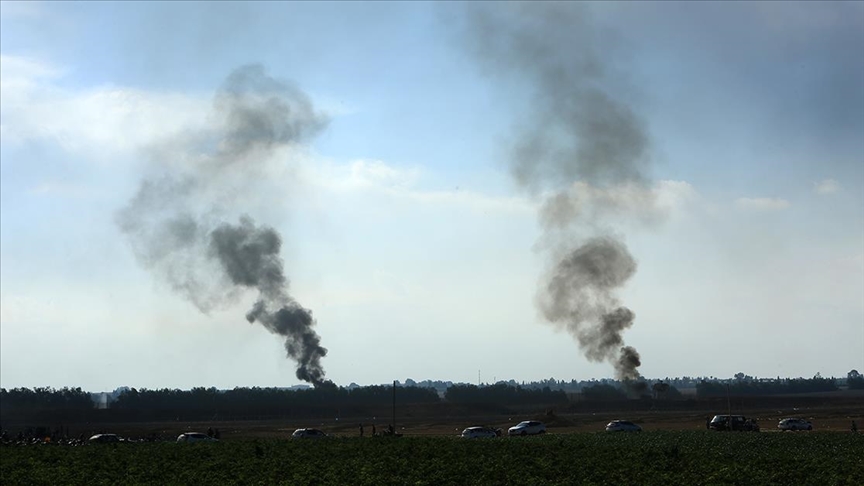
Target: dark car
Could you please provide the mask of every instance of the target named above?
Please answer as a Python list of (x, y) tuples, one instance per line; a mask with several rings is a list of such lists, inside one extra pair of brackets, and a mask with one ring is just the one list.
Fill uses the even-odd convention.
[(189, 443), (212, 442), (216, 442), (218, 440), (206, 434), (198, 432), (187, 432), (182, 434), (177, 438), (176, 442), (181, 443)]
[(719, 431), (750, 431), (759, 432), (759, 427), (754, 419), (750, 419), (742, 415), (715, 415), (709, 424), (709, 429)]
[(796, 418), (786, 418), (779, 421), (778, 429), (784, 431), (812, 430), (812, 426), (811, 422), (804, 419)]

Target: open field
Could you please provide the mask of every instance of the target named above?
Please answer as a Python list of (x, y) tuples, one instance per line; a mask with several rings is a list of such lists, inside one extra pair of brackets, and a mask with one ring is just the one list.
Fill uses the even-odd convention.
[(644, 484), (779, 484), (864, 485), (864, 435), (822, 432), (789, 434), (713, 433), (705, 431), (677, 431), (634, 434), (581, 433), (569, 434), (551, 433), (538, 437), (465, 440), (450, 437), (338, 438), (320, 440), (242, 439), (209, 444), (127, 443), (66, 447), (46, 445), (0, 448), (0, 480), (4, 484), (193, 484)]
[[(684, 416), (680, 413), (598, 414), (581, 415), (558, 415), (553, 418), (541, 414), (515, 415), (510, 420), (506, 417), (481, 415), (458, 417), (444, 417), (407, 420), (397, 419), (397, 430), (406, 437), (457, 437), (465, 427), (476, 425), (486, 425), (502, 429), (506, 434), (506, 429), (522, 420), (535, 419), (543, 421), (547, 426), (550, 434), (600, 433), (611, 419), (627, 419), (638, 423), (646, 432), (679, 431), (705, 431), (705, 415)], [(70, 437), (88, 437), (96, 433), (116, 433), (122, 437), (139, 438), (151, 437), (171, 441), (184, 432), (206, 432), (208, 428), (219, 429), (222, 441), (241, 441), (255, 439), (287, 439), (295, 429), (309, 427), (318, 428), (335, 437), (350, 438), (359, 436), (359, 423), (363, 422), (366, 437), (371, 436), (371, 420), (356, 419), (350, 420), (286, 419), (234, 421), (74, 424), (68, 426)], [(814, 433), (848, 433), (853, 416), (860, 427), (864, 420), (864, 415), (859, 414), (845, 417), (827, 418), (802, 413), (797, 416), (811, 419), (815, 429)], [(770, 418), (762, 417), (759, 421), (763, 433), (780, 433), (776, 427), (781, 415)], [(380, 433), (390, 421), (388, 417), (380, 417), (375, 422)]]
[[(391, 407), (378, 407), (348, 416), (324, 411), (315, 416), (251, 417), (245, 420), (206, 420), (49, 422), (6, 415), (2, 425), (12, 436), (27, 425), (58, 426), (72, 437), (102, 432), (155, 441), (85, 446), (36, 445), (0, 447), (0, 484), (161, 484), (202, 482), (208, 484), (711, 484), (786, 484), (852, 485), (864, 484), (864, 434), (849, 433), (852, 419), (864, 426), (864, 412), (857, 397), (825, 400), (791, 397), (776, 399), (756, 398), (669, 403), (633, 401), (604, 405), (578, 403), (556, 409), (519, 411), (443, 405), (397, 405), (396, 425), (403, 438), (370, 437), (372, 423), (381, 431), (393, 420)], [(540, 437), (463, 440), (456, 437), (465, 426), (484, 424), (504, 429), (526, 418), (546, 422), (549, 433)], [(706, 432), (706, 417), (727, 412), (723, 405), (731, 406), (733, 412), (758, 419), (764, 433)], [(179, 445), (173, 441), (183, 431), (205, 431), (211, 427), (220, 431), (222, 441), (214, 444)], [(608, 434), (601, 431), (610, 419), (628, 419), (640, 424), (646, 432), (639, 434)], [(792, 415), (812, 420), (814, 432), (777, 432), (777, 421)], [(290, 441), (290, 432), (299, 427), (318, 427), (334, 437), (323, 441)], [(365, 424), (365, 438), (359, 438), (359, 423)]]
[[(641, 404), (613, 403), (585, 407), (581, 410), (574, 407), (533, 410), (483, 410), (479, 408), (450, 407), (440, 403), (432, 406), (402, 405), (397, 406), (396, 426), (405, 436), (455, 436), (469, 425), (487, 425), (505, 429), (522, 420), (534, 419), (546, 422), (550, 433), (562, 434), (602, 431), (606, 423), (613, 419), (631, 420), (639, 424), (647, 431), (704, 431), (706, 419), (714, 415), (727, 413), (726, 401), (697, 401), (693, 406), (682, 408), (685, 404)], [(205, 431), (209, 428), (219, 428), (223, 440), (287, 438), (294, 429), (305, 427), (320, 428), (329, 434), (344, 437), (359, 436), (359, 423), (365, 424), (365, 433), (371, 436), (371, 425), (375, 424), (379, 431), (392, 422), (392, 408), (386, 406), (348, 415), (326, 410), (314, 416), (250, 417), (244, 420), (222, 420), (217, 415), (208, 420), (117, 421), (109, 420), (65, 420), (42, 417), (3, 417), (2, 426), (12, 436), (29, 426), (61, 427), (70, 437), (89, 436), (98, 432), (115, 433), (125, 437), (173, 439), (185, 431)], [(780, 419), (794, 416), (809, 419), (817, 432), (848, 432), (853, 419), (864, 430), (864, 408), (860, 405), (864, 397), (833, 399), (823, 402), (809, 402), (799, 397), (766, 401), (762, 398), (732, 401), (732, 412), (757, 419), (763, 432), (774, 432)]]

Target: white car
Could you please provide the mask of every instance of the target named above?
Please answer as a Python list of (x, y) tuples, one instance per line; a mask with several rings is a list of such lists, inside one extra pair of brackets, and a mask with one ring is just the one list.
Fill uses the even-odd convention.
[(122, 442), (122, 440), (115, 434), (96, 434), (89, 438), (89, 443), (113, 443)]
[(467, 428), (462, 431), (461, 438), (493, 438), (498, 436), (500, 434), (495, 430), (489, 427), (477, 426), (473, 426)]
[(785, 431), (812, 430), (812, 423), (804, 419), (794, 418), (781, 419), (778, 425), (778, 429)]
[(606, 425), (605, 430), (608, 432), (642, 432), (642, 427), (629, 421), (619, 420), (614, 420)]
[(205, 434), (197, 432), (188, 432), (182, 434), (178, 437), (176, 442), (181, 443), (181, 442), (186, 443), (211, 442), (215, 442), (218, 440)]
[(320, 430), (312, 428), (306, 428), (302, 429), (298, 429), (293, 432), (292, 438), (296, 439), (317, 438), (326, 438), (327, 434)]
[(513, 436), (521, 436), (543, 434), (546, 432), (546, 427), (542, 422), (536, 421), (524, 421), (508, 429), (508, 435)]

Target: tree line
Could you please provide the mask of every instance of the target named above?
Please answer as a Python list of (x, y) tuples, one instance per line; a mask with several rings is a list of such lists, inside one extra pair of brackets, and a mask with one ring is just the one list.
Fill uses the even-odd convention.
[(518, 405), (546, 405), (566, 403), (568, 399), (566, 393), (560, 390), (552, 390), (548, 387), (537, 389), (526, 388), (500, 383), (493, 385), (482, 387), (474, 385), (459, 384), (450, 386), (446, 391), (444, 397), (448, 402), (460, 404), (493, 404), (509, 406)]
[(48, 387), (37, 387), (32, 389), (26, 388), (16, 388), (8, 390), (0, 387), (0, 409), (28, 409), (32, 410), (45, 409), (60, 409), (87, 410), (95, 407), (90, 393), (83, 391), (80, 387), (56, 389)]
[[(151, 416), (202, 415), (215, 416), (272, 415), (319, 410), (350, 412), (373, 408), (389, 407), (393, 398), (393, 387), (389, 385), (339, 387), (329, 382), (322, 386), (300, 390), (268, 387), (239, 387), (229, 390), (199, 387), (189, 390), (132, 388), (121, 390), (107, 407), (130, 417), (142, 412)], [(420, 386), (397, 386), (397, 399), (399, 404), (435, 404), (441, 402), (463, 405), (542, 406), (568, 403), (568, 394), (563, 388), (522, 386), (509, 382), (500, 382), (493, 385), (448, 384), (445, 390)], [(747, 396), (789, 394), (833, 391), (838, 389), (835, 379), (822, 377), (762, 380), (739, 374), (734, 380), (718, 381), (704, 379), (696, 384), (697, 397)], [(39, 387), (31, 389), (27, 388), (0, 389), (0, 412), (85, 411), (94, 409), (98, 405), (93, 398), (103, 396), (84, 391), (80, 388), (62, 388)], [(596, 383), (581, 387), (580, 394), (583, 400), (594, 401), (625, 400), (631, 397), (620, 383)], [(864, 388), (864, 376), (853, 369), (847, 377), (848, 388)], [(681, 393), (672, 385), (659, 394), (654, 392), (654, 398), (673, 400), (682, 398)]]
[(701, 397), (724, 396), (728, 395), (737, 396), (770, 395), (838, 391), (835, 378), (822, 378), (818, 374), (812, 378), (803, 378), (772, 380), (750, 380), (738, 379), (726, 382), (708, 381), (703, 380), (696, 385), (697, 395)]
[[(231, 416), (278, 415), (307, 412), (311, 410), (331, 410), (346, 413), (356, 410), (391, 407), (393, 399), (393, 386), (381, 385), (347, 388), (329, 383), (319, 387), (299, 390), (278, 388), (240, 387), (229, 390), (199, 387), (190, 390), (130, 388), (123, 391), (106, 407), (122, 416), (133, 416), (140, 412), (150, 417)], [(91, 410), (100, 405), (91, 399), (91, 394), (76, 388), (55, 389), (51, 388), (16, 388), (8, 390), (0, 388), (0, 411), (5, 413), (18, 411)], [(447, 389), (444, 398), (447, 402), (458, 404), (492, 403), (502, 405), (542, 405), (567, 402), (565, 392), (546, 389), (531, 389), (501, 384), (487, 387), (471, 385), (453, 385)], [(412, 386), (396, 387), (396, 399), (400, 405), (417, 404), (435, 404), (442, 401), (435, 389)]]

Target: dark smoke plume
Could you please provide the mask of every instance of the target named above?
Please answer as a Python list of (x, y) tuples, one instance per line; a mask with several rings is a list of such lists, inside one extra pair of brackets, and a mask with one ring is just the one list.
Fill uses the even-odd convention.
[[(298, 363), (297, 378), (318, 385), (324, 383), (324, 371), (320, 362), (327, 352), (314, 329), (315, 322), (310, 311), (299, 304), (288, 293), (288, 283), (280, 253), (282, 239), (273, 228), (256, 225), (247, 214), (229, 215), (243, 198), (254, 196), (266, 183), (265, 171), (276, 155), (288, 152), (326, 127), (328, 119), (314, 110), (311, 101), (297, 88), (268, 76), (260, 65), (240, 67), (229, 75), (214, 101), (215, 124), (199, 133), (186, 133), (182, 139), (154, 148), (154, 167), (162, 168), (161, 173), (145, 178), (131, 202), (117, 214), (117, 224), (128, 237), (138, 262), (164, 277), (173, 288), (204, 313), (232, 304), (245, 288), (257, 289), (259, 297), (245, 317), (250, 322), (258, 322), (271, 332), (284, 337), (286, 353)], [(239, 218), (239, 224), (225, 222)]]
[(299, 379), (317, 384), (323, 381), (324, 372), (319, 361), (328, 353), (320, 344), (320, 338), (312, 328), (315, 322), (309, 310), (302, 307), (286, 293), (287, 280), (283, 272), (283, 264), (280, 256), (281, 238), (271, 227), (257, 228), (251, 219), (243, 217), (238, 225), (222, 224), (210, 233), (210, 254), (219, 261), (224, 271), (234, 285), (256, 288), (259, 292), (259, 298), (245, 317), (250, 323), (259, 322), (271, 332), (285, 337), (285, 347), (287, 355), (299, 363), (296, 375)]
[(544, 288), (538, 294), (538, 302), (544, 316), (548, 321), (562, 326), (575, 336), (588, 359), (594, 361), (610, 361), (615, 367), (617, 376), (621, 379), (630, 380), (637, 379), (639, 375), (636, 369), (641, 363), (635, 349), (624, 345), (622, 333), (633, 325), (635, 314), (629, 309), (620, 305), (615, 293), (636, 271), (636, 262), (621, 242), (609, 237), (594, 237), (572, 250), (551, 269)]
[[(621, 210), (620, 199), (609, 194), (625, 194), (620, 188), (643, 188), (648, 181), (649, 137), (642, 121), (627, 103), (629, 93), (609, 60), (614, 41), (593, 24), (584, 5), (566, 2), (475, 4), (468, 6), (467, 45), (487, 73), (531, 86), (533, 95), (511, 146), (510, 171), (523, 188), (543, 198), (540, 220), (544, 230), (543, 243), (552, 256), (548, 278), (538, 291), (538, 302), (544, 318), (565, 328), (577, 339), (588, 360), (611, 362), (619, 379), (638, 380), (639, 355), (634, 348), (624, 345), (623, 332), (634, 324), (635, 314), (619, 303), (615, 293), (634, 273), (637, 265), (622, 241), (608, 234), (585, 241), (569, 231), (574, 225), (597, 226), (604, 215)], [(593, 199), (590, 217), (581, 211), (587, 183), (607, 196)], [(642, 198), (651, 191), (634, 191)], [(650, 197), (640, 203), (652, 204)]]

